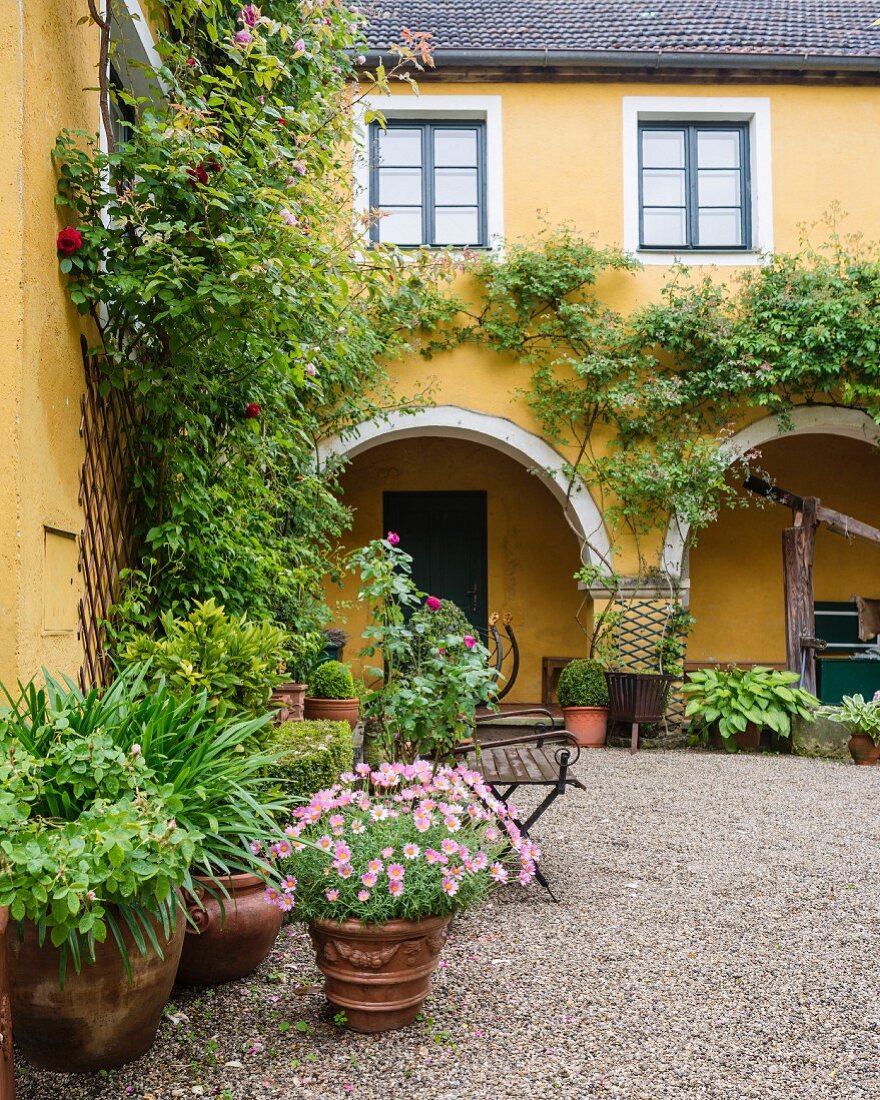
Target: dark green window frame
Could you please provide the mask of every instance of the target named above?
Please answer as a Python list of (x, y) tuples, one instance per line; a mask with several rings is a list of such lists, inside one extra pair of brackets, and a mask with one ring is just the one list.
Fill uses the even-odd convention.
[[(388, 119), (384, 127), (377, 123), (371, 123), (369, 138), (369, 204), (371, 209), (381, 209), (380, 196), (380, 168), (411, 167), (410, 165), (379, 164), (380, 131), (403, 129), (417, 131), (421, 134), (421, 177), (420, 204), (393, 204), (398, 208), (421, 209), (421, 240), (417, 243), (398, 244), (400, 248), (434, 247), (439, 248), (488, 248), (487, 176), (486, 161), (486, 124), (484, 120), (466, 119)], [(435, 134), (444, 130), (469, 130), (476, 134), (476, 203), (437, 203), (435, 191)], [(438, 209), (455, 209), (476, 210), (477, 235), (475, 240), (439, 241), (436, 229), (436, 214)], [(377, 222), (370, 227), (370, 241), (380, 241), (381, 225)]]
[[(676, 122), (651, 121), (639, 123), (638, 141), (639, 201), (639, 249), (647, 251), (676, 251), (744, 252), (752, 250), (752, 223), (749, 124), (745, 122)], [(644, 135), (657, 131), (683, 134), (684, 163), (681, 169), (684, 175), (684, 202), (675, 206), (645, 202), (645, 173), (652, 168), (644, 164)], [(701, 165), (698, 158), (698, 140), (700, 133), (729, 132), (738, 134), (738, 165), (720, 167)], [(722, 205), (699, 203), (699, 173), (739, 171), (739, 203)], [(739, 242), (722, 244), (710, 241), (703, 243), (700, 238), (700, 212), (710, 210), (739, 211)], [(675, 210), (684, 212), (685, 240), (664, 242), (653, 240), (646, 244), (645, 211)]]

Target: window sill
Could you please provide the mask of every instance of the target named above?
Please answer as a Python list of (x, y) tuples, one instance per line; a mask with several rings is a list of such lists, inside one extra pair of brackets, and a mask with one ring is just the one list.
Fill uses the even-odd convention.
[(766, 253), (755, 249), (747, 249), (739, 250), (733, 249), (713, 251), (709, 250), (688, 249), (677, 251), (669, 249), (638, 248), (633, 254), (644, 266), (670, 266), (681, 264), (688, 266), (757, 266), (766, 262)]

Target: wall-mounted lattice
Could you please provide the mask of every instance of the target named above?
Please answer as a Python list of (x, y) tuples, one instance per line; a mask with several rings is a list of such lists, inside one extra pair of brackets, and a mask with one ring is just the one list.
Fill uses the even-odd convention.
[(118, 593), (120, 572), (130, 559), (132, 520), (132, 506), (130, 488), (130, 460), (126, 444), (126, 410), (121, 396), (115, 390), (104, 396), (100, 391), (100, 367), (88, 354), (88, 345), (83, 337), (81, 341), (85, 375), (86, 389), (81, 400), (80, 434), (84, 443), (84, 459), (81, 471), (79, 501), (83, 511), (83, 528), (81, 533), (78, 566), (83, 578), (83, 593), (79, 604), (78, 633), (84, 650), (80, 678), (83, 688), (106, 685), (112, 677), (111, 665), (104, 650), (105, 632), (103, 624)]
[[(615, 625), (615, 639), (617, 655), (617, 663), (621, 670), (637, 672), (658, 672), (658, 650), (670, 620), (680, 608), (680, 604), (675, 598), (646, 596), (642, 597), (625, 597)], [(680, 691), (682, 680), (674, 684), (669, 697), (666, 718), (667, 726), (680, 727), (684, 724), (684, 698)]]

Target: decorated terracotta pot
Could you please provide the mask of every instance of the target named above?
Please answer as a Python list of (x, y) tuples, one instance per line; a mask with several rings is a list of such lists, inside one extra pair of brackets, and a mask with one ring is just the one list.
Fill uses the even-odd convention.
[(59, 951), (46, 939), (40, 947), (36, 926), (26, 920), (22, 941), (15, 926), (10, 927), (6, 935), (14, 1035), (25, 1059), (37, 1068), (63, 1072), (91, 1072), (119, 1067), (143, 1055), (153, 1044), (173, 984), (184, 939), (184, 914), (180, 907), (171, 940), (166, 943), (159, 922), (152, 920), (164, 959), (149, 948), (146, 957), (140, 954), (123, 917), (115, 915), (131, 963), (132, 981), (130, 985), (115, 939), (110, 933), (105, 942), (95, 944), (96, 963), (84, 961), (79, 975), (69, 958), (63, 989), (59, 978)]
[(287, 721), (301, 721), (304, 717), (304, 702), (307, 685), (303, 683), (286, 682), (276, 686), (269, 703), (277, 709), (276, 720), (280, 723)]
[(436, 968), (447, 934), (450, 916), (426, 918), (420, 921), (392, 920), (383, 925), (366, 925), (357, 920), (337, 921), (312, 920), (309, 929), (319, 968), (325, 977), (325, 994), (332, 1007), (345, 1013), (347, 1026), (355, 1031), (369, 1033), (398, 1029), (413, 1023), (429, 992), (431, 975)]
[(218, 877), (229, 896), (225, 898), (214, 881), (201, 876), (193, 876), (194, 882), (198, 883), (199, 901), (189, 898), (187, 908), (195, 927), (188, 923), (176, 981), (184, 985), (211, 986), (239, 979), (253, 972), (269, 953), (278, 935), (283, 917), (282, 911), (265, 899), (265, 883), (252, 873)]

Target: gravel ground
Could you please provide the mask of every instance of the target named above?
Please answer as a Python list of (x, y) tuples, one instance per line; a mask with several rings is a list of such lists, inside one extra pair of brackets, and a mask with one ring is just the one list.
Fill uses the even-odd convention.
[(176, 994), (151, 1054), (110, 1076), (70, 1077), (21, 1069), (19, 1100), (166, 1100), (171, 1097), (220, 1096), (227, 1100), (278, 1097), (312, 1100), (463, 1100), (467, 1098), (662, 1098), (842, 1100), (880, 1098), (880, 993), (876, 960), (880, 951), (880, 826), (876, 814), (880, 773), (871, 769), (798, 758), (697, 753), (605, 751), (586, 754), (577, 768), (589, 791), (566, 794), (544, 818), (536, 833), (545, 846), (544, 868), (561, 900), (557, 906), (539, 889), (506, 888), (484, 908), (457, 919), (421, 1023), (403, 1031), (369, 1038), (338, 1029), (326, 1011), (306, 938), (296, 925), (283, 931), (273, 955), (253, 978), (210, 992)]

